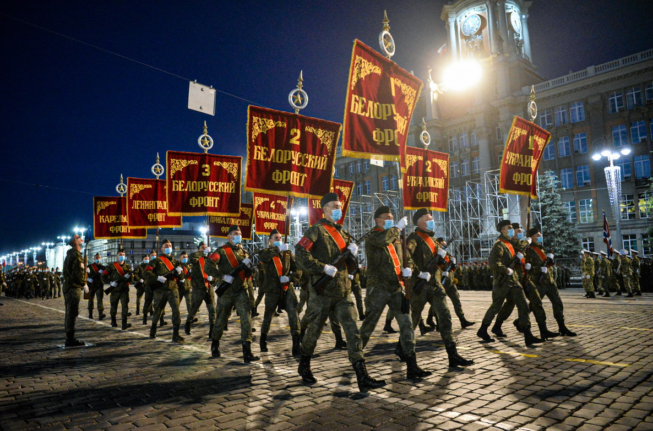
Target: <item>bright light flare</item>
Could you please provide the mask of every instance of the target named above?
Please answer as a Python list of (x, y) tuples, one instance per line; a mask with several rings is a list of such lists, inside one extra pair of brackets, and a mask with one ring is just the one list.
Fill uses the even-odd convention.
[(480, 82), (482, 75), (482, 66), (476, 61), (468, 60), (451, 64), (444, 72), (443, 78), (444, 76), (443, 84), (448, 90), (457, 91), (461, 91), (469, 88)]
[(601, 159), (601, 154), (594, 154), (592, 157), (593, 160), (597, 161)]
[(611, 155), (611, 151), (606, 149), (607, 150), (603, 150), (601, 153), (602, 156), (607, 158), (608, 157)]
[(631, 153), (631, 149), (629, 148), (624, 148), (621, 150), (621, 154), (625, 156), (629, 155)]

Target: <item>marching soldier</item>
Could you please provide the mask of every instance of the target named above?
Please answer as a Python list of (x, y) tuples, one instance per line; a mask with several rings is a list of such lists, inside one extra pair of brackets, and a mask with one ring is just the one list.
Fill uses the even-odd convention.
[[(449, 273), (443, 270), (443, 264), (447, 251), (441, 248), (433, 241), (434, 231), (434, 219), (428, 210), (423, 208), (416, 211), (413, 216), (413, 223), (416, 227), (415, 231), (410, 234), (407, 239), (407, 251), (410, 261), (415, 265), (410, 282), (411, 289), (410, 306), (412, 313), (412, 323), (414, 328), (418, 325), (425, 304), (429, 302), (437, 317), (438, 327), (448, 355), (449, 367), (467, 366), (473, 364), (473, 360), (467, 360), (458, 354), (456, 344), (453, 338), (451, 315), (446, 303), (446, 292), (441, 283), (443, 276), (448, 278)], [(415, 290), (419, 281), (422, 286), (419, 290)]]
[(93, 319), (94, 302), (97, 302), (98, 316), (98, 320), (102, 320), (106, 316), (104, 313), (104, 307), (103, 303), (104, 293), (103, 287), (102, 274), (106, 267), (101, 264), (101, 257), (98, 252), (94, 257), (94, 262), (86, 268), (87, 276), (87, 281), (89, 288), (89, 294), (88, 307), (89, 319)]
[(132, 326), (128, 322), (129, 287), (132, 276), (132, 269), (130, 264), (126, 263), (125, 249), (119, 249), (117, 255), (117, 261), (105, 268), (102, 272), (102, 282), (107, 283), (110, 285), (106, 292), (110, 295), (110, 314), (112, 327), (117, 327), (117, 315), (118, 303), (121, 303), (122, 330), (126, 330)]
[(202, 240), (198, 245), (198, 251), (197, 251), (190, 256), (190, 263), (193, 264), (201, 257), (209, 258), (208, 257), (211, 251), (210, 247), (208, 247)]
[(620, 258), (619, 256), (620, 264), (619, 272), (623, 280), (624, 289), (628, 293), (626, 297), (633, 297), (632, 280), (632, 270), (631, 261), (628, 255), (628, 251), (623, 248), (620, 252)]
[(636, 250), (630, 250), (632, 257), (633, 255), (632, 262), (632, 283), (633, 291), (635, 296), (642, 296), (641, 288), (640, 283), (640, 271), (641, 263)]
[(368, 282), (371, 287), (370, 292), (366, 297), (367, 315), (360, 329), (362, 345), (366, 346), (386, 306), (393, 310), (400, 329), (400, 339), (396, 347), (395, 352), (401, 361), (405, 361), (407, 365), (407, 379), (419, 379), (429, 376), (431, 372), (424, 371), (417, 364), (415, 349), (415, 338), (413, 326), (409, 314), (409, 308), (402, 305), (408, 301), (403, 292), (404, 280), (409, 278), (412, 274), (412, 262), (408, 256), (405, 267), (402, 259), (403, 253), (400, 238), (400, 232), (406, 227), (407, 217), (402, 218), (395, 226), (393, 217), (388, 206), (381, 206), (376, 211), (374, 215), (376, 226), (365, 240), (365, 246), (367, 259), (370, 270)]
[(191, 271), (190, 276), (186, 277), (186, 281), (190, 281), (192, 288), (191, 305), (188, 311), (185, 326), (185, 333), (191, 336), (191, 326), (200, 307), (203, 301), (206, 305), (209, 318), (209, 333), (208, 337), (212, 339), (213, 330), (216, 318), (215, 303), (215, 293), (211, 286), (213, 285), (213, 281), (219, 279), (221, 275), (216, 265), (219, 258), (219, 253), (212, 253), (206, 258), (203, 253), (191, 267)]
[(594, 291), (593, 279), (594, 271), (594, 263), (591, 257), (591, 252), (588, 250), (583, 250), (583, 253), (581, 261), (581, 266), (583, 286), (586, 292), (585, 297), (590, 298), (596, 298)]
[[(311, 275), (311, 284), (307, 314), (313, 315), (301, 344), (301, 356), (298, 371), (304, 382), (313, 383), (317, 381), (311, 372), (310, 361), (328, 315), (334, 311), (345, 331), (347, 340), (348, 356), (356, 373), (358, 385), (361, 392), (384, 386), (386, 381), (372, 379), (368, 374), (363, 354), (361, 337), (355, 321), (354, 304), (351, 299), (351, 283), (347, 265), (333, 266), (347, 250), (354, 258), (359, 250), (350, 235), (336, 221), (342, 217), (342, 205), (336, 193), (328, 193), (320, 200), (324, 217), (308, 229), (295, 248), (296, 259), (299, 269)], [(315, 284), (326, 274), (327, 280), (317, 291)]]
[(136, 294), (136, 315), (139, 315), (140, 313), (141, 300), (145, 292), (145, 282), (144, 278), (145, 274), (145, 269), (148, 265), (150, 260), (149, 257), (151, 257), (147, 254), (143, 256), (142, 261), (134, 270), (134, 275)]
[(26, 299), (31, 299), (35, 297), (35, 293), (38, 286), (38, 279), (35, 274), (33, 268), (28, 268), (25, 276), (23, 280), (23, 285)]
[(507, 297), (511, 297), (518, 310), (518, 316), (517, 329), (524, 334), (526, 346), (543, 341), (533, 336), (531, 332), (531, 325), (529, 317), (529, 310), (523, 288), (514, 269), (520, 263), (510, 239), (515, 235), (511, 222), (507, 220), (503, 220), (496, 225), (500, 235), (490, 251), (489, 264), (493, 274), (493, 302), (487, 311), (477, 334), (481, 338), (486, 342), (494, 341), (487, 332), (487, 330)]
[(50, 273), (52, 278), (51, 279), (50, 289), (49, 296), (51, 298), (56, 298), (56, 294), (57, 286), (60, 280), (58, 279), (59, 277), (55, 272), (55, 268), (51, 268)]
[[(148, 314), (153, 314), (153, 310), (154, 292), (152, 288), (152, 283), (157, 280), (152, 277), (148, 277), (148, 267), (150, 267), (150, 263), (156, 259), (157, 259), (157, 255), (155, 251), (151, 251), (148, 265), (143, 269), (145, 291), (144, 293), (143, 316), (143, 324), (147, 326), (147, 320)], [(163, 317), (165, 313), (164, 309), (161, 313), (160, 322), (159, 326), (164, 326), (166, 323)]]
[(217, 264), (223, 282), (228, 284), (226, 291), (217, 299), (217, 316), (212, 335), (211, 353), (213, 357), (220, 357), (219, 344), (232, 309), (235, 307), (240, 318), (241, 328), (241, 338), (244, 362), (258, 361), (259, 357), (254, 356), (251, 349), (252, 336), (251, 315), (251, 305), (246, 284), (252, 263), (246, 251), (242, 246), (242, 234), (240, 229), (236, 224), (228, 229), (228, 242), (218, 249), (219, 257)]
[(352, 282), (352, 292), (355, 298), (356, 306), (358, 313), (360, 322), (364, 320), (366, 316), (364, 310), (362, 294), (361, 280), (360, 278), (361, 266), (359, 263), (359, 269), (353, 276), (353, 278), (350, 278)]
[(85, 346), (85, 343), (75, 338), (75, 324), (79, 309), (79, 304), (82, 294), (82, 290), (85, 286), (85, 274), (84, 261), (80, 251), (82, 247), (83, 241), (78, 235), (74, 235), (69, 244), (72, 248), (68, 250), (64, 263), (63, 271), (64, 281), (63, 291), (65, 302), (65, 313), (66, 347), (74, 347)]
[(299, 284), (302, 273), (298, 271), (294, 257), (287, 244), (282, 242), (282, 236), (275, 228), (270, 234), (268, 247), (259, 253), (259, 258), (265, 269), (266, 276), (264, 285), (260, 285), (260, 289), (265, 292), (265, 308), (260, 337), (260, 352), (267, 352), (267, 338), (273, 314), (278, 306), (287, 311), (292, 341), (292, 356), (300, 356), (300, 332), (298, 314), (296, 309), (298, 304), (294, 286)]
[[(183, 270), (180, 262), (172, 257), (172, 245), (170, 241), (165, 238), (161, 246), (162, 253), (156, 258), (151, 260), (149, 264), (145, 269), (146, 280), (150, 288), (153, 292), (153, 302), (154, 312), (150, 332), (150, 338), (156, 338), (157, 324), (163, 312), (167, 302), (172, 310), (172, 316), (173, 332), (172, 341), (176, 343), (181, 343), (185, 340), (179, 333), (181, 321), (179, 306), (179, 295), (177, 281)], [(144, 319), (146, 315), (144, 311)]]
[(612, 271), (611, 266), (611, 262), (607, 258), (607, 253), (601, 250), (600, 269), (599, 276), (601, 279), (601, 284), (603, 288), (604, 294), (603, 292), (603, 297), (610, 297), (610, 274)]
[(63, 274), (57, 266), (55, 274), (57, 281), (57, 297), (61, 297), (62, 295), (63, 275)]
[[(454, 271), (445, 281), (444, 285), (445, 291), (452, 303), (455, 312), (461, 323), (461, 327), (464, 329), (475, 324), (475, 322), (468, 321), (466, 320), (460, 299), (460, 295), (457, 287), (453, 280), (457, 275), (460, 279), (462, 273), (461, 268), (457, 266)], [(441, 248), (446, 249), (448, 244), (444, 238), (441, 237), (436, 239), (436, 240)], [(456, 261), (454, 257), (447, 254), (445, 260), (448, 264), (452, 264), (455, 268)]]
[(595, 294), (597, 293), (601, 294), (602, 290), (602, 286), (600, 274), (600, 256), (598, 252), (592, 252), (592, 256), (591, 256), (593, 264), (594, 273), (592, 278), (594, 290), (595, 290)]
[(179, 275), (178, 281), (178, 285), (180, 300), (180, 307), (181, 305), (182, 299), (185, 300), (187, 313), (187, 315), (192, 306), (192, 298), (191, 293), (192, 289), (191, 280), (189, 279), (190, 273), (190, 267), (189, 258), (187, 252), (183, 251), (180, 255), (181, 262), (181, 266), (183, 270)]

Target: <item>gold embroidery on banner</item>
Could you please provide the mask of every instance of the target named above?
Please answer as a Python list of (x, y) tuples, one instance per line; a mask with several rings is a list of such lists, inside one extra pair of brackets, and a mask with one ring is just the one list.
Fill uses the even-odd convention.
[(335, 136), (335, 132), (325, 130), (321, 129), (317, 129), (310, 126), (305, 127), (305, 131), (315, 133), (318, 138), (323, 145), (327, 146), (329, 153), (331, 153)]
[(381, 75), (381, 68), (378, 66), (366, 60), (359, 56), (356, 56), (354, 67), (353, 75), (351, 81), (351, 91), (353, 89), (359, 79), (363, 79), (372, 73), (376, 74)]
[(408, 154), (405, 156), (406, 160), (406, 169), (408, 169), (413, 165), (419, 160), (423, 160), (423, 156), (419, 155), (408, 155)]
[(97, 214), (98, 214), (103, 210), (109, 206), (111, 205), (115, 205), (118, 203), (115, 201), (99, 201), (101, 202), (97, 202)]
[(287, 205), (288, 201), (286, 200), (277, 200), (276, 202), (280, 204), (280, 205), (284, 207), (283, 208), (287, 210)]
[(248, 207), (246, 207), (241, 208), (241, 210), (244, 214), (245, 213), (251, 220), (252, 214), (253, 209)]
[(408, 118), (411, 115), (414, 105), (416, 97), (417, 91), (408, 85), (402, 82), (397, 78), (391, 78), (393, 87), (395, 84), (399, 86), (402, 92), (405, 97), (405, 101), (407, 105), (408, 111)]
[(197, 165), (199, 161), (195, 160), (172, 159), (171, 160), (170, 172), (171, 178), (172, 178), (176, 172), (182, 171), (184, 168), (190, 165)]
[(215, 161), (213, 166), (218, 166), (223, 168), (228, 172), (234, 176), (234, 178), (238, 178), (238, 163), (234, 162), (227, 162)]
[(351, 187), (347, 186), (335, 186), (336, 189), (341, 191), (342, 193), (345, 197), (349, 196), (350, 190), (351, 192)]
[(133, 198), (134, 194), (138, 193), (143, 190), (148, 189), (153, 187), (152, 184), (130, 184), (130, 196), (129, 194), (130, 199)]
[(255, 140), (258, 135), (262, 133), (265, 133), (269, 130), (275, 127), (287, 127), (287, 123), (280, 121), (275, 121), (271, 119), (267, 119), (258, 117), (252, 117), (252, 140)]
[(443, 172), (445, 178), (447, 178), (448, 174), (448, 161), (446, 160), (437, 159), (433, 159), (433, 163), (434, 162), (439, 165), (439, 166)]
[(265, 197), (255, 197), (254, 200), (254, 209), (256, 209), (261, 203), (269, 201), (269, 198)]

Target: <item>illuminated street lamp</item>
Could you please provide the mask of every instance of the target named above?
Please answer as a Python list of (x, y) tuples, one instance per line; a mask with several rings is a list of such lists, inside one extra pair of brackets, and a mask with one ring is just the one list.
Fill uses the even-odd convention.
[(41, 247), (34, 247), (30, 249), (33, 251), (33, 258), (34, 266), (38, 265), (37, 264), (37, 252), (41, 250)]
[(307, 214), (307, 208), (305, 207), (297, 207), (291, 209), (291, 213), (295, 218), (296, 234), (296, 238), (299, 239), (302, 235), (302, 229), (300, 220), (300, 216), (303, 216)]

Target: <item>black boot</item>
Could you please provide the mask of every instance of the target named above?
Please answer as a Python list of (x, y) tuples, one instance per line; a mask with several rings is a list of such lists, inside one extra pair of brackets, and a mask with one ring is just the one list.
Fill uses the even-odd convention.
[(118, 326), (117, 321), (117, 320), (116, 316), (111, 316), (111, 325), (112, 327), (116, 327)]
[(640, 291), (638, 291), (633, 294), (636, 296), (642, 296), (642, 292)]
[(437, 326), (435, 322), (433, 320), (433, 316), (429, 315), (426, 321), (426, 325), (427, 325), (434, 330), (435, 330)]
[(259, 314), (256, 308), (252, 308), (251, 317), (252, 318), (254, 318), (260, 315), (260, 312)]
[(453, 342), (445, 345), (446, 350), (448, 355), (449, 363), (449, 367), (453, 368), (461, 366), (468, 366), (474, 364), (473, 360), (468, 360), (462, 357), (458, 354), (456, 344)]
[(590, 292), (589, 294), (589, 298), (596, 298), (595, 292)]
[(477, 332), (477, 336), (483, 339), (484, 342), (493, 342), (494, 340), (487, 332), (489, 325), (484, 324), (483, 323)]
[(148, 317), (147, 313), (143, 313), (143, 325), (147, 325), (148, 321)]
[(462, 329), (464, 329), (471, 326), (475, 324), (475, 322), (470, 321), (466, 320), (464, 316), (463, 315), (460, 319)]
[(292, 334), (292, 356), (296, 357), (301, 355), (300, 354), (300, 338), (299, 334)]
[(406, 357), (407, 371), (407, 379), (421, 379), (429, 376), (433, 373), (423, 370), (417, 365), (416, 356), (414, 355), (410, 357)]
[(503, 322), (502, 320), (497, 319), (491, 330), (498, 338), (506, 337), (506, 336), (505, 332), (504, 334), (501, 327)]
[(76, 347), (85, 346), (85, 342), (76, 339), (74, 335), (74, 331), (68, 331), (67, 330), (66, 335), (65, 347)]
[(89, 319), (93, 319), (93, 310), (91, 309), (87, 310), (89, 311)]
[(243, 342), (243, 354), (244, 362), (247, 363), (254, 361), (258, 361), (260, 358), (253, 355), (251, 348), (251, 342)]
[(392, 321), (387, 319), (384, 327), (383, 330), (384, 331), (390, 334), (396, 333), (397, 331), (393, 329), (392, 324), (391, 326)]
[(385, 380), (376, 380), (370, 377), (367, 371), (364, 359), (353, 364), (357, 379), (359, 391), (365, 393), (369, 389), (374, 389), (382, 387), (386, 384)]
[(421, 336), (423, 336), (430, 332), (432, 332), (435, 330), (431, 328), (430, 328), (425, 325), (423, 320), (422, 319), (419, 323), (419, 327)]
[(98, 312), (100, 313), (98, 319), (99, 320), (101, 321), (102, 320), (106, 317), (106, 313), (105, 315), (102, 311)]
[(338, 350), (342, 350), (347, 348), (347, 343), (343, 339), (341, 331), (333, 332), (336, 339), (336, 343), (334, 349)]
[(539, 326), (540, 333), (542, 340), (546, 340), (545, 341), (554, 337), (560, 336), (560, 334), (558, 333), (553, 332), (549, 331), (546, 325), (546, 323), (540, 324), (538, 322), (538, 328)]
[(212, 339), (211, 350), (212, 357), (220, 357), (219, 345), (219, 341), (213, 340)]
[(603, 295), (603, 297), (609, 297), (612, 295), (610, 295), (608, 290), (606, 290)]
[(159, 327), (163, 327), (163, 326), (167, 325), (167, 323), (164, 319), (163, 317), (160, 318)]
[(633, 293), (631, 292), (630, 292), (625, 296), (629, 298), (634, 297)]
[(526, 345), (529, 346), (533, 344), (542, 343), (545, 341), (541, 339), (534, 336), (531, 331), (529, 327), (523, 331)]
[(620, 290), (619, 289), (615, 295), (616, 296), (622, 296), (622, 294)]
[(313, 375), (311, 370), (310, 363), (311, 357), (302, 355), (301, 356), (298, 368), (298, 373), (302, 378), (305, 383), (311, 384), (315, 384), (317, 381)]
[(176, 343), (183, 343), (185, 340), (179, 333), (180, 328), (179, 325), (177, 325), (173, 327), (173, 332), (172, 341)]
[(394, 351), (395, 355), (398, 357), (400, 362), (406, 362), (406, 358), (407, 358), (403, 351), (401, 344), (401, 340), (400, 342), (399, 340)]
[(263, 352), (268, 352), (267, 343), (267, 334), (261, 334), (260, 337), (260, 351)]
[(190, 336), (191, 334), (191, 323), (190, 321), (186, 321), (185, 326), (185, 334)]
[(122, 319), (122, 330), (125, 330), (132, 327), (133, 326), (129, 323), (128, 322), (126, 317)]
[(557, 320), (557, 321), (559, 328), (560, 335), (565, 336), (569, 336), (573, 337), (578, 335), (576, 333), (569, 330), (566, 326), (564, 322), (564, 320)]
[(155, 337), (156, 339), (157, 327), (156, 321), (153, 321), (151, 326), (150, 333), (150, 338), (154, 339)]
[(521, 330), (518, 324), (518, 319), (515, 319), (513, 322), (513, 324), (518, 332), (523, 333), (525, 332)]
[(228, 319), (225, 323), (223, 331), (225, 332), (228, 331), (228, 322), (229, 324)]
[(208, 337), (210, 339), (212, 339), (213, 331), (215, 322), (210, 321), (210, 327)]

